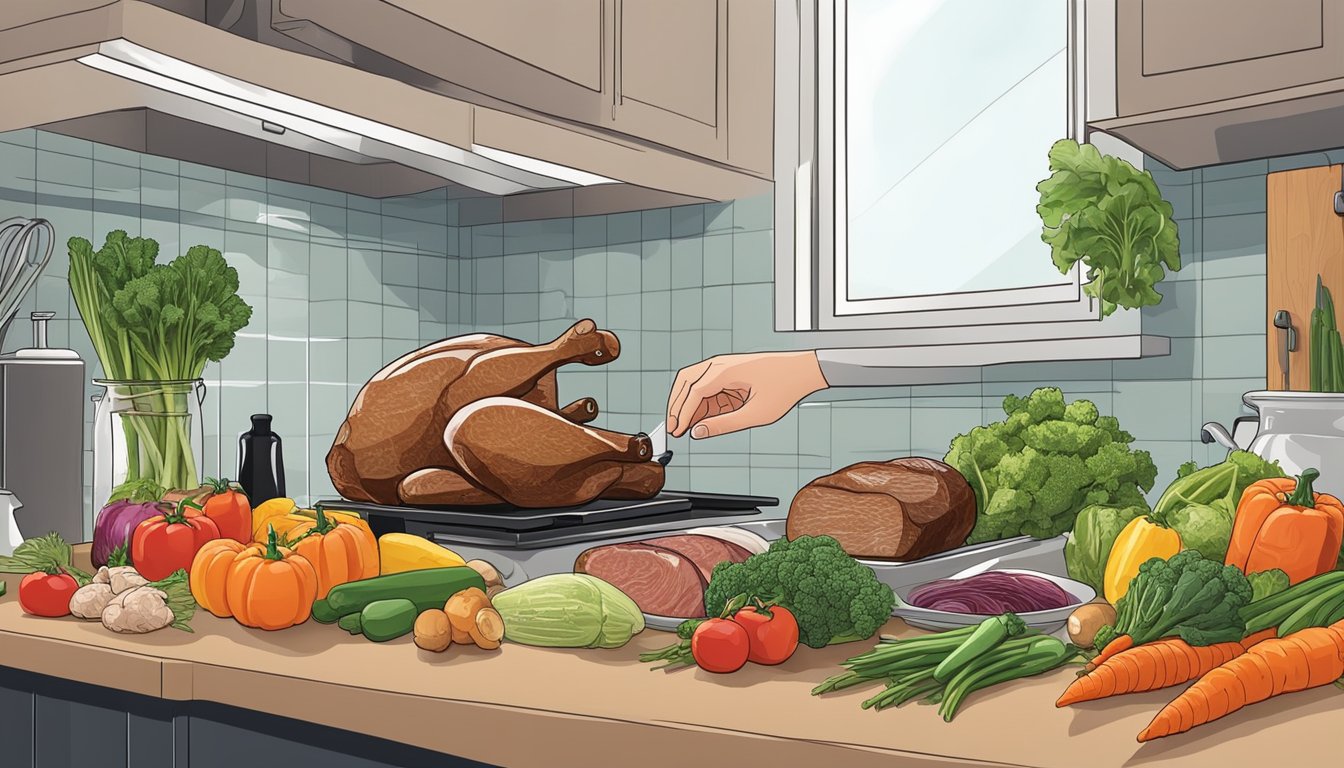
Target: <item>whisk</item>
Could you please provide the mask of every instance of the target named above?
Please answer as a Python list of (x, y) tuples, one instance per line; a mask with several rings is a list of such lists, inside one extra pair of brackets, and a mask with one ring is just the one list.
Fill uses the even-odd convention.
[(50, 260), (54, 248), (55, 232), (51, 224), (45, 219), (16, 217), (0, 222), (0, 340), (1, 342), (22, 301)]

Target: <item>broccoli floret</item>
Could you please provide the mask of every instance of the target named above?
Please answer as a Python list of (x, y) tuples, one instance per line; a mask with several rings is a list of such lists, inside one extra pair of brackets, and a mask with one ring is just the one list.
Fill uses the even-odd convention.
[(1128, 591), (1118, 602), (1116, 622), (1098, 633), (1097, 642), (1106, 643), (1120, 635), (1129, 635), (1136, 646), (1164, 637), (1179, 636), (1188, 643), (1196, 646), (1241, 639), (1246, 628), (1238, 612), (1252, 599), (1252, 588), (1246, 577), (1235, 567), (1207, 559), (1194, 550), (1185, 550), (1168, 559), (1152, 558), (1141, 565)]
[(776, 600), (793, 613), (799, 626), (799, 642), (814, 648), (871, 637), (889, 618), (895, 599), (890, 587), (878, 581), (872, 571), (844, 552), (834, 538), (827, 536), (801, 536), (794, 540), (780, 539), (772, 543), (767, 552), (755, 555), (740, 563), (721, 563), (713, 571), (705, 596), (706, 615), (718, 616), (728, 601), (741, 594)]

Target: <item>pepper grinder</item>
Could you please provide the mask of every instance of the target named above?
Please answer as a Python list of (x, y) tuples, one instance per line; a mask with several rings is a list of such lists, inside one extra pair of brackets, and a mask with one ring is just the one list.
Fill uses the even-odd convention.
[(272, 429), (272, 416), (268, 414), (256, 414), (251, 417), (252, 428), (239, 436), (239, 464), (237, 478), (244, 490), (253, 508), (271, 499), (286, 497), (281, 439)]

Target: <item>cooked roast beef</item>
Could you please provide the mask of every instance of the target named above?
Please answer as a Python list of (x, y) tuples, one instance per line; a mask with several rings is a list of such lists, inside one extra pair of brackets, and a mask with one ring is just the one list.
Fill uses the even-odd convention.
[(804, 535), (828, 535), (834, 537), (848, 554), (860, 558), (894, 560), (914, 560), (961, 546), (975, 524), (977, 507), (973, 491), (957, 470), (939, 461), (915, 457), (883, 462), (860, 462), (813, 481), (800, 490), (792, 502), (787, 521), (787, 535), (791, 540)]

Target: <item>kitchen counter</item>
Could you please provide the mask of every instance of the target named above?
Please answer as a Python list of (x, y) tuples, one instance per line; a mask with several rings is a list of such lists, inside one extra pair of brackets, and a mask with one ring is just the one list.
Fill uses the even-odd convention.
[[(622, 649), (595, 651), (549, 650), (507, 645), (495, 652), (455, 646), (441, 655), (422, 651), (408, 637), (380, 645), (313, 621), (279, 633), (253, 630), (198, 610), (189, 633), (166, 629), (147, 635), (120, 636), (93, 622), (25, 616), (17, 603), (18, 576), (7, 576), (8, 594), (0, 600), (0, 663), (8, 668), (122, 691), (181, 707), (190, 702), (210, 702), (350, 731), (499, 766), (677, 766), (697, 755), (724, 765), (940, 766), (1139, 766), (1179, 760), (1181, 765), (1234, 766), (1291, 756), (1299, 764), (1332, 762), (1338, 752), (1331, 738), (1344, 696), (1333, 685), (1263, 703), (1187, 734), (1140, 746), (1133, 738), (1173, 693), (1158, 691), (1057, 710), (1052, 702), (1074, 674), (1071, 669), (973, 694), (953, 724), (942, 723), (933, 708), (915, 705), (874, 714), (858, 707), (875, 689), (858, 689), (817, 699), (808, 689), (837, 670), (837, 662), (867, 648), (867, 642), (815, 650), (802, 648), (785, 664), (773, 669), (752, 665), (733, 675), (715, 675), (696, 669), (652, 673), (636, 655), (668, 643), (674, 635), (647, 630)], [(882, 631), (903, 636), (914, 631), (894, 619)], [(78, 547), (77, 562), (87, 557), (87, 547)]]

